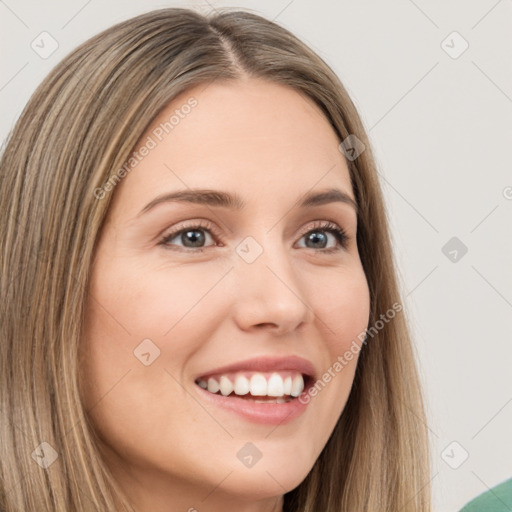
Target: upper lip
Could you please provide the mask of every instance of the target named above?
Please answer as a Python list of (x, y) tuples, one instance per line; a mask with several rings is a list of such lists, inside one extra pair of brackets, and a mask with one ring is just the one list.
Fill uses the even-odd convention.
[(218, 374), (233, 373), (239, 371), (256, 371), (261, 372), (280, 371), (296, 371), (301, 373), (306, 376), (315, 378), (315, 369), (313, 365), (309, 360), (296, 356), (277, 357), (269, 356), (262, 356), (255, 358), (249, 359), (237, 362), (210, 370), (198, 376), (198, 378), (205, 378), (212, 375)]

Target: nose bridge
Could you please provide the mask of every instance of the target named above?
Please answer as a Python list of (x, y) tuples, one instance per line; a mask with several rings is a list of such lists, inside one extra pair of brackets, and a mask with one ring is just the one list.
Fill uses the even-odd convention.
[(236, 278), (237, 298), (234, 309), (237, 321), (246, 328), (256, 325), (267, 324), (273, 324), (281, 331), (292, 330), (304, 322), (310, 321), (313, 314), (303, 290), (300, 276), (294, 269), (289, 248), (284, 245), (277, 229), (269, 231), (262, 229), (242, 240), (236, 249), (235, 274)]

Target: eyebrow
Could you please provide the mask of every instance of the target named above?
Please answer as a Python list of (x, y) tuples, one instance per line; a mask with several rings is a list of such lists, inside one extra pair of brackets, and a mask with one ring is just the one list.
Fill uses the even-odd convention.
[[(218, 207), (228, 208), (240, 211), (245, 207), (245, 203), (236, 193), (232, 194), (227, 192), (209, 189), (190, 189), (162, 194), (154, 199), (143, 208), (139, 213), (137, 217), (150, 210), (161, 203), (176, 202), (190, 203)], [(328, 189), (318, 192), (311, 192), (306, 194), (298, 206), (300, 208), (304, 208), (323, 205), (331, 203), (341, 203), (350, 205), (358, 213), (358, 206), (355, 200), (351, 196), (339, 189)]]

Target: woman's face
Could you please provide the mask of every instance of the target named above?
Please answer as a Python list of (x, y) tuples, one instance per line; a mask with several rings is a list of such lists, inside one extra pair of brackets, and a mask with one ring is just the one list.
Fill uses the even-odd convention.
[[(85, 405), (98, 432), (110, 467), (129, 495), (144, 510), (268, 510), (305, 478), (330, 436), (350, 394), (358, 353), (339, 370), (339, 360), (366, 327), (369, 319), (369, 291), (356, 244), (357, 217), (348, 169), (333, 129), (316, 105), (288, 87), (252, 79), (197, 87), (176, 98), (159, 116), (141, 139), (129, 172), (117, 185), (93, 263), (84, 339), (81, 348)], [(329, 370), (315, 397), (303, 394)], [(165, 194), (184, 193), (180, 200), (165, 200)], [(312, 196), (336, 189), (340, 195), (322, 196)], [(208, 196), (197, 190), (211, 190)]]

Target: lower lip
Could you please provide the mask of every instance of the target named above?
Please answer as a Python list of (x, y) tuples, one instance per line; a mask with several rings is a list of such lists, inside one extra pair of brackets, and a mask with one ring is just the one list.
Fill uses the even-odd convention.
[(298, 399), (305, 393), (306, 390), (298, 397), (286, 403), (258, 403), (245, 399), (234, 396), (230, 397), (211, 393), (207, 391), (195, 384), (195, 386), (202, 399), (212, 404), (234, 413), (254, 423), (273, 425), (283, 425), (290, 422), (302, 414), (306, 408), (309, 402), (303, 403)]

